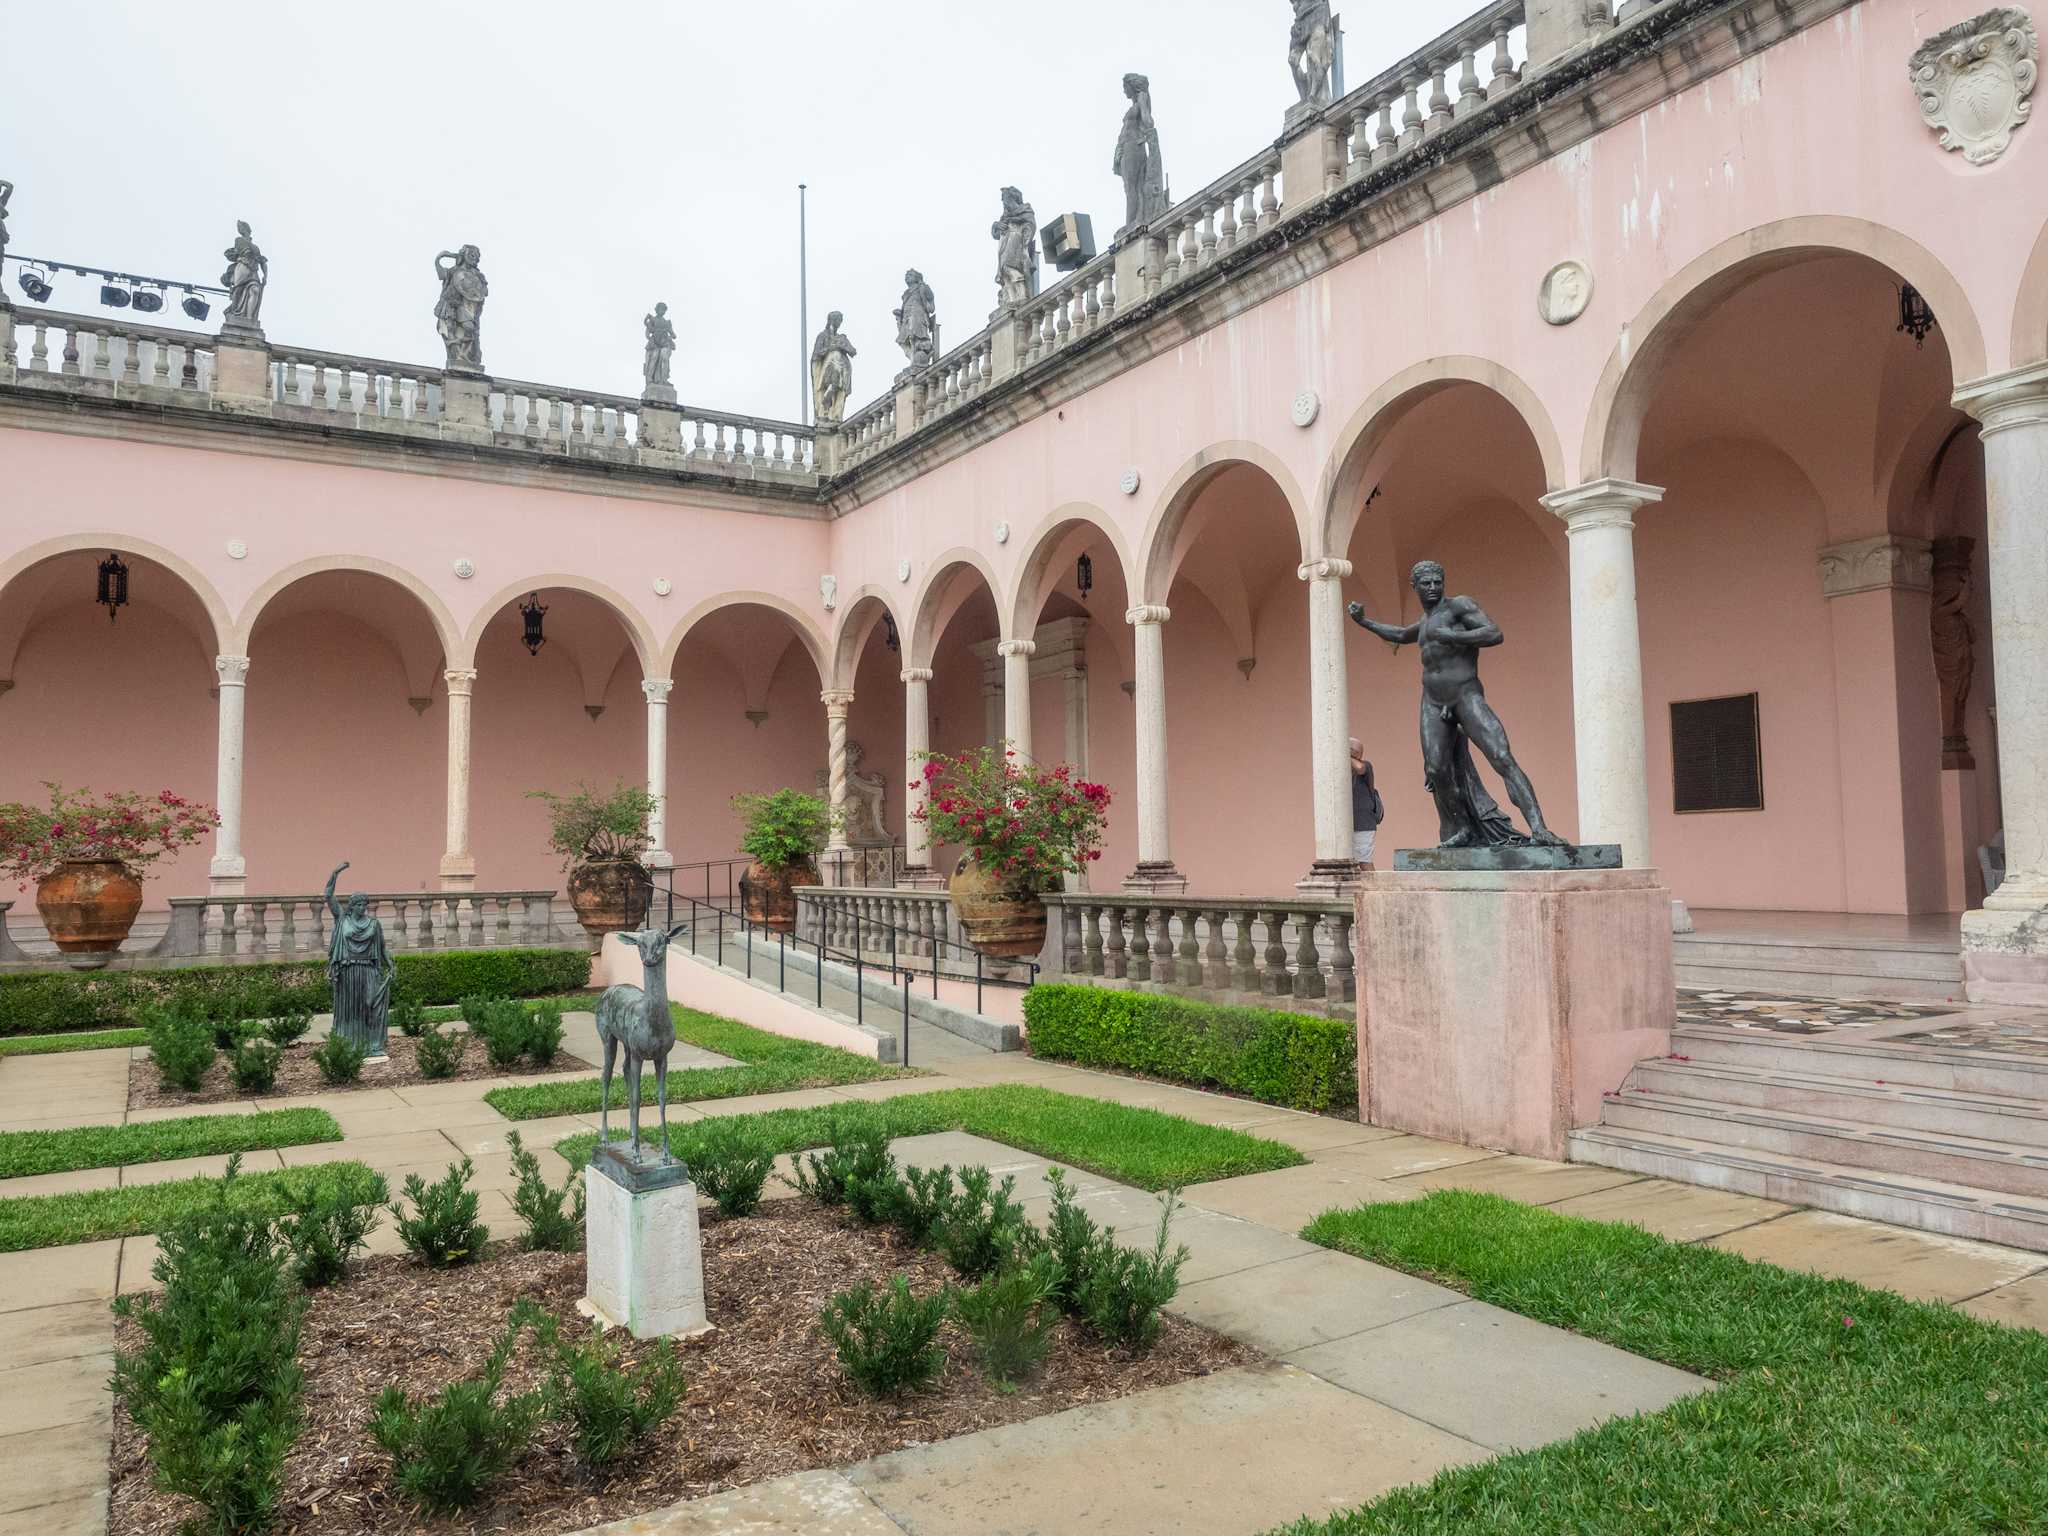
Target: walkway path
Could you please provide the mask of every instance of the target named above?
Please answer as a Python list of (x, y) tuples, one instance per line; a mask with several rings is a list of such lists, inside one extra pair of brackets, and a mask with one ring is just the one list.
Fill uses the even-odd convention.
[[(935, 1040), (930, 1077), (671, 1106), (678, 1119), (1015, 1080), (1145, 1106), (1287, 1142), (1312, 1159), (1305, 1166), (1191, 1187), (1177, 1234), (1195, 1253), (1174, 1310), (1268, 1351), (1270, 1364), (723, 1495), (618, 1528), (665, 1536), (718, 1532), (863, 1536), (1017, 1530), (1258, 1532), (1301, 1514), (1347, 1506), (1455, 1463), (1556, 1438), (1615, 1413), (1657, 1406), (1701, 1385), (1691, 1377), (1296, 1238), (1298, 1226), (1328, 1206), (1413, 1197), (1443, 1185), (1482, 1189), (1596, 1219), (1633, 1221), (1669, 1236), (1955, 1304), (1995, 1321), (2048, 1328), (2048, 1256), (1953, 1240), (1603, 1169), (1504, 1155), (1197, 1091), (970, 1049), (941, 1060)], [(138, 1237), (0, 1257), (0, 1536), (100, 1536), (105, 1526), (112, 1295), (148, 1285), (155, 1240)], [(397, 1182), (410, 1170), (437, 1176), (457, 1154), (472, 1155), (494, 1233), (514, 1232), (506, 1122), (482, 1100), (490, 1079), (300, 1097), (335, 1114), (346, 1140), (262, 1155), (280, 1165), (358, 1158)], [(0, 1130), (161, 1118), (192, 1111), (125, 1111), (128, 1051), (0, 1059)], [(907, 1140), (898, 1152), (912, 1159), (990, 1161), (1035, 1187), (1044, 1160), (961, 1135)], [(226, 1159), (0, 1181), (0, 1196), (219, 1172)], [(1139, 1241), (1157, 1221), (1154, 1197), (1086, 1175), (1084, 1203), (1103, 1222)], [(595, 1116), (565, 1116), (518, 1126), (536, 1148), (595, 1127)], [(593, 1020), (571, 1014), (567, 1050), (587, 1063), (597, 1058)], [(543, 1164), (559, 1180), (568, 1166), (547, 1149)], [(397, 1247), (386, 1222), (372, 1247)]]

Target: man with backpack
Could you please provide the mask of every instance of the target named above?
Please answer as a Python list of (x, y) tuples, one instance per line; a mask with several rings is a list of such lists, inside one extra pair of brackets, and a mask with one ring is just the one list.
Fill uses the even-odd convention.
[(1361, 741), (1351, 737), (1349, 747), (1352, 782), (1353, 834), (1353, 856), (1363, 866), (1372, 869), (1377, 829), (1384, 817), (1384, 806), (1375, 786), (1372, 764), (1364, 757)]

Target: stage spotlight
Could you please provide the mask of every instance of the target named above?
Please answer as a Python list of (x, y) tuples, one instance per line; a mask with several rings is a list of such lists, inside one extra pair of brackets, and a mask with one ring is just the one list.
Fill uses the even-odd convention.
[(103, 284), (100, 293), (100, 302), (105, 306), (118, 309), (130, 307), (132, 294), (126, 289), (110, 284)]
[(196, 321), (203, 321), (208, 318), (210, 307), (207, 301), (194, 294), (189, 293), (181, 302), (182, 311), (190, 318)]

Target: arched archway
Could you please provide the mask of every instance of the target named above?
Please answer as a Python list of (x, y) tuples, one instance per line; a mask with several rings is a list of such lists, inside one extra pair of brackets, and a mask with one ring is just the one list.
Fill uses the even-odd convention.
[(906, 802), (906, 859), (909, 870), (943, 873), (950, 853), (932, 846), (916, 812), (924, 802), (920, 757), (926, 751), (950, 755), (979, 746), (1000, 747), (1008, 734), (1002, 680), (1001, 588), (987, 560), (975, 551), (957, 546), (931, 561), (914, 600), (910, 633), (903, 638), (903, 689)]
[[(215, 665), (229, 626), (225, 606), (209, 582), (187, 563), (151, 544), (114, 535), (55, 539), (33, 545), (0, 566), (0, 741), (0, 801), (43, 802), (46, 782), (99, 791), (176, 792), (197, 802), (218, 801), (218, 713), (213, 698), (225, 678)], [(170, 898), (203, 895), (216, 848), (201, 845), (153, 865), (144, 900), (154, 911)], [(111, 554), (127, 567), (126, 604), (111, 612), (97, 605), (98, 565)], [(32, 930), (35, 916), (17, 906), (17, 926)], [(126, 743), (131, 750), (109, 752), (109, 740)]]
[(831, 683), (827, 691), (827, 787), (842, 816), (823, 873), (828, 883), (847, 885), (892, 885), (906, 835), (907, 783), (898, 753), (905, 740), (904, 637), (909, 624), (883, 588), (869, 583), (842, 599), (833, 635)]

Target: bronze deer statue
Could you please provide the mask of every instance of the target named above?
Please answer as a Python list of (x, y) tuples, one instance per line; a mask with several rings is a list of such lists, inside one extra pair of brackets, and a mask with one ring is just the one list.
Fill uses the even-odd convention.
[(638, 1162), (642, 1064), (651, 1061), (656, 1067), (661, 1134), (661, 1162), (671, 1162), (666, 1114), (666, 1074), (669, 1055), (675, 1043), (675, 1029), (668, 998), (666, 971), (667, 944), (686, 924), (664, 932), (660, 927), (620, 934), (636, 946), (643, 965), (643, 985), (624, 983), (609, 986), (598, 1001), (595, 1024), (604, 1049), (600, 1145), (609, 1145), (608, 1119), (609, 1095), (618, 1049), (624, 1046), (626, 1087), (629, 1097), (630, 1155)]

